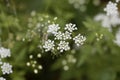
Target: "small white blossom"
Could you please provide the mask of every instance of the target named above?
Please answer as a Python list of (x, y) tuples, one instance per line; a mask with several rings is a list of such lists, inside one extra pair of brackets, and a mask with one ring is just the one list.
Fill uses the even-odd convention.
[(48, 31), (47, 32), (49, 33), (56, 34), (57, 32), (60, 28), (58, 24), (52, 24), (48, 26)]
[(64, 40), (73, 38), (71, 37), (71, 33), (67, 31), (64, 33), (63, 34), (63, 38)]
[(110, 1), (109, 1), (107, 5), (104, 9), (104, 10), (107, 14), (108, 16), (111, 15), (118, 15), (118, 11), (117, 4)]
[(60, 41), (60, 43), (58, 45), (57, 49), (61, 51), (59, 52), (63, 52), (63, 50), (68, 51), (66, 50), (70, 50), (69, 43), (70, 42)]
[(54, 45), (55, 47), (54, 42), (55, 41), (48, 40), (44, 42), (46, 43), (43, 45), (43, 47), (45, 50), (46, 51), (54, 50)]
[(77, 30), (77, 28), (75, 24), (69, 23), (70, 24), (66, 24), (65, 30), (67, 30), (71, 32), (74, 32), (72, 31)]
[(10, 49), (8, 49), (1, 47), (0, 50), (0, 57), (3, 58), (10, 57), (11, 56)]
[(79, 34), (72, 39), (74, 40), (76, 45), (78, 46), (83, 45), (83, 44), (86, 39), (86, 37), (85, 37), (80, 34)]
[(0, 76), (0, 80), (7, 80), (5, 78), (1, 77)]
[(63, 33), (60, 31), (58, 32), (54, 35), (55, 37), (55, 41), (57, 39), (58, 40), (62, 40), (63, 38)]
[(2, 67), (1, 65), (2, 73), (5, 74), (9, 74), (13, 72), (12, 69), (12, 65), (11, 65), (8, 63), (3, 63)]

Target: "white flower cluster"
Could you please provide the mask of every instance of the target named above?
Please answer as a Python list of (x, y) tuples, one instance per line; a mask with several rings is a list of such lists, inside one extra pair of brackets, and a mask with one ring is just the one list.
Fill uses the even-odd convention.
[(60, 41), (60, 43), (58, 45), (57, 49), (61, 51), (59, 52), (63, 52), (63, 50), (68, 51), (66, 50), (70, 50), (69, 43), (70, 42)]
[(120, 28), (116, 34), (116, 40), (114, 41), (119, 47), (120, 45)]
[(105, 10), (108, 16), (111, 15), (118, 15), (118, 12), (117, 3), (114, 3), (112, 2), (110, 0), (104, 9), (104, 12)]
[(58, 24), (52, 24), (48, 26), (48, 31), (47, 29), (48, 34), (51, 33), (54, 35), (54, 40), (51, 40), (49, 39), (45, 41), (43, 47), (45, 50), (46, 51), (51, 51), (55, 49), (59, 50), (61, 52), (70, 50), (70, 48), (68, 40), (73, 40), (77, 46), (79, 46), (83, 44), (86, 39), (87, 38), (81, 35), (80, 34), (74, 37), (72, 36), (72, 32), (75, 30), (77, 30), (77, 28), (75, 24), (69, 23), (68, 25), (67, 23), (64, 29), (64, 32), (60, 31), (60, 28)]
[(118, 15), (106, 16), (107, 15), (102, 13), (97, 15), (96, 15), (94, 19), (96, 21), (100, 21), (103, 27), (105, 27), (109, 29), (110, 31), (111, 29), (111, 27), (117, 27), (115, 26), (120, 25), (120, 16)]
[(114, 2), (109, 1), (105, 8), (104, 7), (104, 11), (108, 14), (106, 15), (109, 16), (119, 15), (118, 9), (117, 5), (118, 7), (118, 3), (120, 0), (117, 0)]
[(78, 46), (83, 45), (85, 40), (86, 40), (86, 38), (80, 34), (79, 34), (72, 39), (74, 40), (76, 45)]
[(10, 50), (2, 47), (0, 49), (0, 57), (3, 58), (10, 57), (11, 55)]
[[(115, 26), (120, 25), (120, 16), (118, 10), (118, 6), (117, 8), (118, 3), (120, 0), (117, 0), (114, 2), (109, 1), (105, 8), (104, 7), (104, 12), (105, 10), (106, 14), (102, 13), (99, 14), (94, 17), (95, 22), (96, 21), (100, 21), (103, 27), (107, 27), (109, 30), (110, 31), (111, 31), (111, 27), (117, 27)], [(106, 15), (107, 13), (107, 17)]]
[(48, 40), (46, 42), (45, 40), (45, 45), (42, 47), (45, 48), (45, 51), (54, 50), (54, 45), (55, 47), (54, 42), (55, 41)]
[[(6, 58), (11, 56), (11, 54), (10, 50), (2, 47), (0, 47), (0, 62), (1, 70), (3, 74), (3, 75), (12, 73), (13, 72), (12, 69), (12, 65), (11, 65), (8, 63), (2, 61), (3, 58)], [(0, 76), (0, 80), (7, 80), (5, 78), (1, 77)]]
[(59, 24), (51, 24), (53, 25), (49, 25), (48, 28), (49, 28), (47, 32), (49, 33), (49, 32), (53, 34), (56, 34), (59, 29), (60, 29)]

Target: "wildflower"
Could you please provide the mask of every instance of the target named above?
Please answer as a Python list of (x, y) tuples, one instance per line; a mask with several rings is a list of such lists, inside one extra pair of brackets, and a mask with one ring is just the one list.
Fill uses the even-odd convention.
[(74, 32), (72, 31), (77, 30), (77, 28), (75, 24), (69, 23), (70, 24), (66, 24), (65, 30), (68, 30), (70, 32)]
[(58, 24), (53, 24), (48, 26), (48, 31), (47, 32), (49, 33), (56, 34), (57, 32), (60, 28)]
[(5, 74), (9, 74), (13, 72), (12, 69), (12, 65), (11, 65), (8, 63), (3, 63), (2, 67), (1, 65), (2, 73)]
[(66, 50), (70, 50), (69, 43), (70, 42), (60, 41), (60, 43), (58, 45), (57, 49), (61, 51), (59, 52), (63, 52), (63, 50), (68, 51)]
[(114, 26), (120, 25), (120, 19), (119, 15), (115, 15), (107, 16), (106, 15), (101, 13), (101, 14), (96, 15), (94, 19), (96, 21), (100, 21), (103, 27), (105, 27), (109, 29), (110, 31), (111, 29), (111, 27)]
[(3, 58), (10, 57), (11, 55), (10, 50), (2, 47), (0, 49), (0, 57)]
[(55, 47), (54, 42), (55, 41), (51, 41), (50, 39), (44, 42), (46, 43), (43, 45), (43, 49), (44, 48), (46, 52), (52, 50), (54, 50), (54, 45)]
[(72, 39), (74, 40), (76, 45), (78, 46), (83, 45), (83, 44), (86, 39), (86, 37), (85, 37), (80, 34), (79, 34)]
[(118, 11), (117, 4), (110, 1), (109, 2), (105, 8), (104, 9), (105, 13), (106, 11), (108, 16), (111, 15), (117, 15), (118, 13)]

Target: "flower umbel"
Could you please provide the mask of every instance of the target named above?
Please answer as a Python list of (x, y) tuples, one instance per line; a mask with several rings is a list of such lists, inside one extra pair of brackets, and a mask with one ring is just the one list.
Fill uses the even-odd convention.
[(0, 57), (3, 58), (10, 57), (11, 55), (10, 50), (2, 47), (0, 49)]
[(59, 24), (52, 24), (48, 26), (48, 31), (47, 32), (49, 33), (56, 34), (59, 29), (60, 29)]
[[(11, 55), (10, 49), (7, 49), (3, 47), (0, 47), (0, 65), (3, 76), (5, 74), (9, 74), (13, 72), (12, 69), (12, 65), (11, 65), (8, 63), (2, 61), (3, 58), (10, 57)], [(0, 80), (7, 80), (5, 78), (1, 77), (0, 76)]]
[(3, 74), (9, 74), (13, 72), (12, 69), (12, 65), (11, 65), (8, 63), (3, 63), (3, 65), (1, 67)]
[(49, 39), (50, 40), (45, 41), (45, 45), (44, 43), (43, 48), (44, 48), (46, 52), (52, 50), (54, 50), (54, 45), (55, 47), (54, 42), (55, 41), (53, 41)]
[(67, 31), (64, 33), (63, 34), (63, 38), (64, 40), (73, 38), (71, 37), (71, 33)]
[(68, 51), (66, 50), (70, 50), (69, 43), (70, 42), (60, 41), (60, 43), (58, 45), (57, 49), (61, 51), (59, 52), (63, 52), (63, 50)]
[(80, 34), (79, 34), (72, 39), (74, 40), (76, 45), (78, 46), (83, 45), (83, 44), (86, 39), (86, 37), (85, 37)]
[[(50, 25), (49, 27), (53, 27), (52, 28), (48, 28), (47, 32), (56, 32), (54, 33), (53, 33), (53, 37), (54, 41), (53, 41), (49, 39), (46, 41), (45, 42), (43, 46), (43, 47), (47, 53), (47, 51), (49, 51), (53, 50), (54, 51), (60, 51), (61, 52), (70, 50), (69, 41), (71, 40), (75, 41), (75, 42), (77, 45), (78, 46), (82, 45), (86, 39), (86, 38), (79, 34), (78, 36), (74, 37), (72, 34), (74, 30), (77, 30), (77, 28), (75, 24), (69, 23), (68, 25), (67, 23), (63, 31), (59, 28), (61, 27), (54, 29), (53, 26), (54, 28), (55, 24)], [(58, 27), (58, 24), (55, 26)], [(49, 35), (48, 36), (49, 38)]]
[(70, 24), (66, 24), (65, 30), (67, 30), (71, 32), (74, 32), (72, 31), (77, 30), (77, 28), (75, 24), (69, 23)]
[(61, 31), (57, 32), (54, 36), (55, 36), (55, 40), (62, 40), (63, 39), (63, 35)]
[(109, 2), (105, 8), (104, 7), (104, 11), (106, 11), (108, 16), (111, 15), (117, 15), (118, 13), (118, 11), (117, 4), (110, 1)]

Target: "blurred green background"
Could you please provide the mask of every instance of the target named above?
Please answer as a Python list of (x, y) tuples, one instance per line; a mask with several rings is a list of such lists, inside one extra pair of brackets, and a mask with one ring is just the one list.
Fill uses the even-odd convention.
[[(12, 56), (11, 57), (11, 58), (7, 60), (13, 65), (13, 73), (10, 75), (6, 75), (7, 79), (8, 80), (120, 80), (120, 47), (116, 45), (113, 41), (115, 39), (115, 35), (119, 27), (120, 26), (114, 27), (113, 26), (113, 31), (111, 32), (106, 28), (102, 27), (100, 23), (97, 22), (93, 19), (95, 15), (101, 12), (103, 12), (103, 8), (104, 8), (108, 1), (109, 0), (76, 0), (76, 3), (72, 4), (69, 1), (71, 0), (0, 0), (0, 35), (1, 45), (3, 46), (11, 49)], [(37, 48), (38, 42), (39, 40), (34, 39), (33, 41), (22, 41), (28, 29), (28, 18), (29, 18), (32, 11), (36, 11), (37, 14), (40, 14), (41, 17), (45, 15), (49, 15), (51, 17), (49, 18), (58, 17), (58, 21), (61, 25), (65, 25), (67, 23), (71, 23), (69, 22), (76, 24), (78, 28), (78, 31), (74, 34), (76, 34), (80, 33), (85, 35), (87, 39), (83, 46), (77, 49), (74, 49), (59, 56), (55, 56), (48, 53), (42, 53), (42, 57), (39, 59), (35, 57), (34, 59), (41, 65), (43, 66), (43, 70), (39, 70), (38, 74), (33, 73), (33, 68), (27, 66), (26, 64), (29, 60), (29, 55), (32, 55), (31, 54), (35, 56), (39, 53), (41, 53), (41, 50)], [(76, 63), (73, 63), (69, 61), (70, 60), (74, 59), (72, 58), (76, 59)], [(70, 68), (66, 71), (66, 66)], [(102, 39), (99, 35), (103, 35)], [(64, 63), (67, 62), (68, 61), (68, 63)]]

